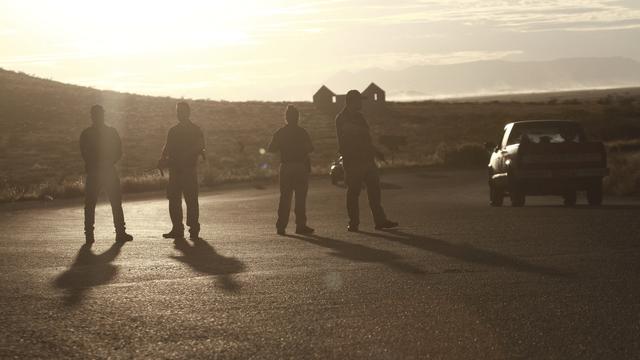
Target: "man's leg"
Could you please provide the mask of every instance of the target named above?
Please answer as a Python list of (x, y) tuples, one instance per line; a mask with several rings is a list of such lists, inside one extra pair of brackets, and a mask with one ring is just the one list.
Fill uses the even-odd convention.
[(85, 184), (85, 196), (84, 219), (84, 229), (87, 243), (92, 243), (94, 239), (95, 207), (96, 207), (99, 191), (99, 176), (96, 174), (87, 174)]
[(378, 171), (376, 167), (372, 166), (366, 172), (364, 181), (366, 185), (369, 204), (370, 208), (372, 212), (375, 224), (378, 225), (382, 224), (387, 221), (387, 219), (381, 204), (381, 194), (380, 181)]
[(381, 194), (379, 174), (377, 168), (374, 164), (367, 172), (365, 177), (365, 181), (367, 188), (369, 204), (374, 218), (375, 226), (376, 230), (393, 228), (397, 227), (399, 224), (388, 219), (385, 214), (381, 204)]
[(346, 204), (349, 218), (349, 231), (357, 231), (359, 226), (359, 197), (362, 186), (363, 178), (361, 169), (354, 167), (345, 168), (345, 181), (347, 188)]
[(307, 223), (306, 208), (306, 200), (308, 191), (308, 187), (309, 173), (305, 165), (301, 164), (296, 170), (295, 185), (294, 192), (295, 190), (295, 209), (296, 223), (297, 229), (302, 229), (306, 228)]
[(187, 219), (186, 224), (189, 226), (190, 238), (198, 238), (200, 230), (199, 215), (198, 188), (197, 170), (195, 169), (185, 174), (184, 183), (184, 195), (187, 211)]
[(284, 233), (289, 221), (291, 206), (291, 202), (294, 190), (292, 178), (291, 169), (288, 164), (281, 164), (279, 180), (280, 182), (280, 199), (278, 209), (278, 219), (276, 223), (276, 226), (278, 233)]
[(184, 228), (183, 223), (182, 200), (182, 189), (180, 179), (181, 174), (175, 170), (170, 170), (169, 177), (169, 181), (167, 187), (167, 197), (169, 201), (169, 213), (172, 224), (172, 231), (162, 236), (170, 238), (177, 236), (181, 238), (183, 237)]
[(105, 186), (112, 210), (114, 225), (116, 233), (116, 241), (121, 242), (134, 240), (132, 236), (126, 233), (125, 228), (125, 223), (122, 205), (122, 196), (120, 180), (115, 170), (111, 173), (104, 175), (105, 179)]
[(116, 233), (125, 233), (125, 223), (122, 205), (122, 195), (120, 181), (118, 176), (115, 172), (103, 175), (105, 184), (104, 185), (108, 197), (111, 205), (112, 212), (115, 230), (116, 230)]

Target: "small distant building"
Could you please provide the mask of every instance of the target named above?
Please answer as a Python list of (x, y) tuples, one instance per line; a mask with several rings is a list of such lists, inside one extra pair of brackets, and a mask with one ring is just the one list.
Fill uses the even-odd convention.
[(336, 102), (336, 94), (324, 85), (313, 95), (313, 100), (314, 104), (318, 107), (326, 107), (333, 106)]
[(361, 94), (366, 98), (366, 101), (371, 102), (378, 104), (384, 104), (386, 101), (386, 95), (385, 91), (376, 84), (372, 82)]
[[(327, 86), (323, 85), (313, 96), (313, 102), (318, 109), (333, 111), (343, 107), (345, 102), (346, 95), (341, 94), (339, 95), (330, 90)], [(372, 82), (365, 90), (361, 92), (364, 98), (363, 103), (364, 107), (371, 107), (384, 106), (386, 103), (386, 92), (376, 84)]]

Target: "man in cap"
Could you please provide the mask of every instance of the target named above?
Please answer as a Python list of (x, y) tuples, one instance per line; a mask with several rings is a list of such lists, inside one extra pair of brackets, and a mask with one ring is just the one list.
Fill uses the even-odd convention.
[(169, 181), (167, 187), (167, 197), (169, 201), (169, 212), (173, 227), (169, 233), (163, 234), (163, 238), (184, 239), (184, 232), (182, 202), (183, 194), (187, 210), (187, 219), (186, 223), (189, 227), (190, 239), (198, 239), (200, 231), (198, 195), (197, 161), (199, 156), (205, 157), (205, 142), (202, 130), (190, 120), (190, 108), (187, 102), (179, 102), (176, 106), (176, 115), (179, 123), (170, 129), (158, 164), (159, 168), (169, 167)]
[(285, 230), (288, 224), (292, 198), (295, 192), (296, 234), (311, 235), (315, 230), (307, 226), (306, 207), (306, 200), (308, 189), (308, 182), (310, 170), (310, 163), (309, 154), (314, 150), (309, 136), (305, 129), (299, 126), (299, 111), (294, 105), (288, 105), (285, 112), (285, 119), (286, 125), (275, 132), (268, 147), (269, 152), (280, 153), (281, 164), (280, 169), (280, 198), (278, 210), (278, 219), (276, 223), (277, 234), (285, 235)]
[(101, 188), (105, 190), (111, 205), (113, 218), (116, 234), (116, 242), (122, 243), (133, 240), (132, 236), (125, 232), (125, 223), (122, 205), (122, 197), (119, 177), (114, 165), (122, 158), (121, 140), (116, 129), (105, 124), (105, 111), (101, 105), (93, 105), (90, 110), (92, 125), (82, 132), (80, 138), (80, 146), (81, 154), (85, 163), (86, 177), (85, 190), (84, 225), (86, 244), (93, 244), (95, 240), (94, 235), (95, 209)]
[(373, 145), (368, 124), (362, 113), (362, 96), (358, 90), (350, 90), (346, 95), (345, 108), (336, 116), (336, 124), (339, 152), (343, 157), (343, 164), (345, 172), (345, 181), (347, 188), (347, 208), (350, 221), (347, 230), (351, 232), (359, 232), (359, 197), (363, 182), (366, 186), (369, 203), (377, 230), (397, 227), (399, 223), (391, 221), (387, 218), (381, 205), (381, 193), (379, 176), (375, 158), (383, 156)]

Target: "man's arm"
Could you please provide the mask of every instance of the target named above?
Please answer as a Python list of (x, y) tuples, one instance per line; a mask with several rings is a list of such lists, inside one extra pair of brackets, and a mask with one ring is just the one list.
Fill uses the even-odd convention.
[(89, 157), (89, 152), (87, 146), (86, 131), (83, 131), (80, 136), (79, 143), (81, 155), (84, 161), (88, 163)]
[(198, 149), (198, 154), (201, 156), (203, 160), (206, 160), (206, 148), (204, 134), (202, 130), (198, 128), (198, 139), (197, 144), (199, 151)]
[(305, 131), (305, 152), (308, 154), (314, 151), (314, 149), (310, 136), (306, 130)]
[(114, 129), (113, 131), (114, 135), (114, 153), (113, 162), (114, 164), (118, 162), (122, 157), (122, 146), (121, 139), (118, 132)]
[(160, 160), (162, 161), (166, 161), (169, 157), (169, 145), (171, 133), (171, 131), (170, 130), (167, 134), (167, 136), (161, 152), (161, 155)]
[(343, 131), (344, 119), (342, 118), (342, 114), (339, 114), (336, 118), (335, 122), (338, 147), (338, 153), (342, 155), (344, 155), (343, 151), (344, 149), (344, 140), (343, 135), (344, 137)]
[(280, 151), (280, 144), (279, 133), (277, 130), (277, 132), (273, 134), (272, 139), (267, 148), (267, 151), (271, 153), (276, 153)]

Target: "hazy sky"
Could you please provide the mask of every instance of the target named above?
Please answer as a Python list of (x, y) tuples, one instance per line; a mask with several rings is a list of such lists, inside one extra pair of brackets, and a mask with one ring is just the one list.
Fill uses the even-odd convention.
[(455, 63), (487, 59), (543, 60), (567, 57), (622, 56), (640, 60), (640, 0), (425, 0), (421, 1), (393, 0), (358, 1), (354, 0), (298, 1), (289, 0), (177, 1), (112, 0), (108, 1), (72, 1), (0, 0), (0, 67), (76, 84), (146, 94), (234, 100), (258, 99), (263, 100), (308, 100), (314, 91), (330, 76), (340, 71), (353, 71), (370, 67), (400, 69), (414, 65)]

